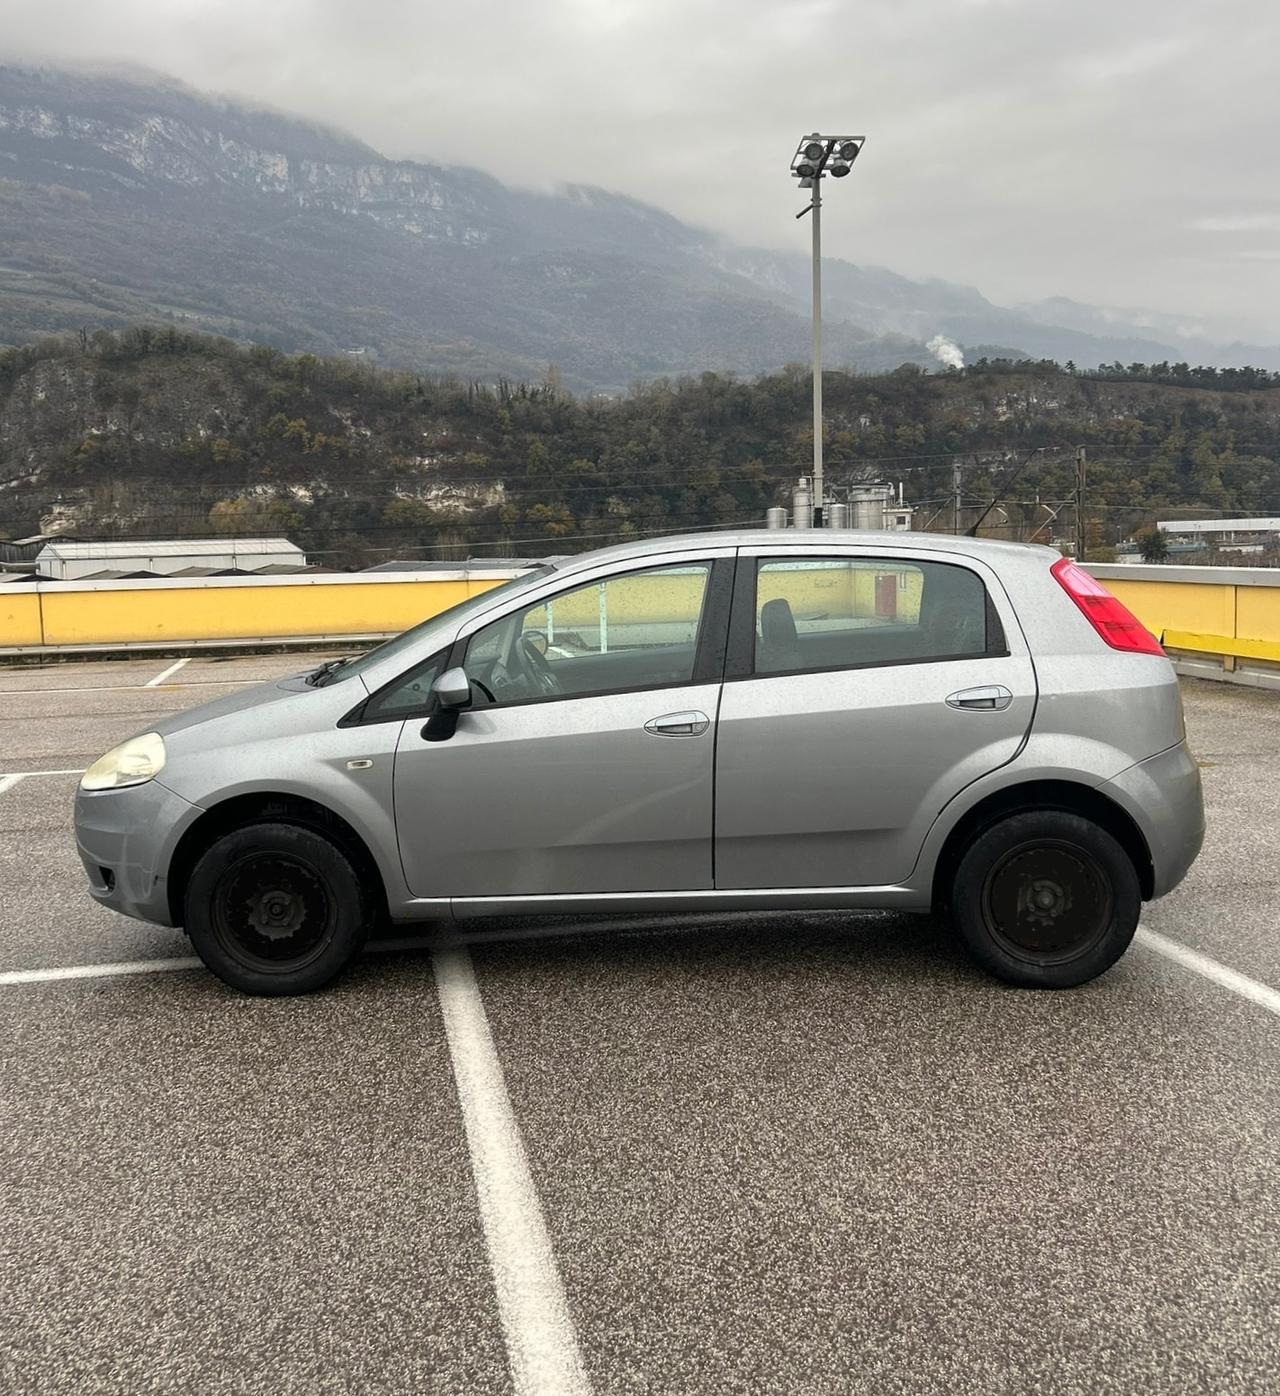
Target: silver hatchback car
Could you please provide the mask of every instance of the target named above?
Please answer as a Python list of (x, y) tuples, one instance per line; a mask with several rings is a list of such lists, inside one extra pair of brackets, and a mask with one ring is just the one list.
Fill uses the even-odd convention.
[(1110, 967), (1131, 943), (1142, 901), (1167, 894), (1185, 875), (1203, 841), (1199, 771), (1187, 748), (1177, 678), (1154, 638), (1082, 569), (1044, 548), (932, 535), (749, 531), (651, 540), (548, 562), (363, 654), (177, 714), (101, 758), (84, 774), (76, 803), (77, 841), (95, 899), (130, 916), (185, 928), (206, 965), (238, 990), (272, 995), (314, 990), (342, 971), (378, 923), (543, 913), (776, 908), (948, 910), (964, 944), (986, 968), (1014, 984), (1051, 988), (1079, 985)]

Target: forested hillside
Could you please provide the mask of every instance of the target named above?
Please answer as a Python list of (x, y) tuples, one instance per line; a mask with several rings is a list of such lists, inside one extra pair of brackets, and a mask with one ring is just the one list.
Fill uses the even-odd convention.
[[(347, 565), (394, 557), (573, 550), (610, 538), (761, 519), (766, 506), (788, 502), (790, 485), (810, 458), (810, 376), (799, 367), (745, 382), (717, 374), (654, 383), (618, 398), (577, 400), (556, 383), (483, 385), (381, 371), (344, 359), (325, 359), (140, 327), (121, 334), (67, 336), (0, 353), (0, 535), (20, 536), (49, 526), (88, 535), (155, 536), (284, 531), (326, 561)], [(1024, 460), (1025, 464), (985, 529), (1023, 537), (1053, 533), (1049, 512), (1072, 496), (1076, 446), (1088, 449), (1091, 538), (1099, 548), (1177, 510), (1280, 512), (1280, 377), (1255, 371), (1131, 365), (1084, 375), (1046, 363), (998, 363), (931, 375), (911, 366), (875, 376), (825, 375), (828, 467), (835, 494), (854, 480), (901, 479), (921, 525), (950, 528), (953, 466), (961, 466), (965, 524)]]

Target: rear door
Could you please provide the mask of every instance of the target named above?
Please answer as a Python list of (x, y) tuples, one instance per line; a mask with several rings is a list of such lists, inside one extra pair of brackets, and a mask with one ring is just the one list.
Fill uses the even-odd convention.
[(962, 554), (824, 547), (816, 544), (744, 549), (739, 560), (717, 742), (715, 855), (717, 888), (873, 886), (902, 883), (912, 872), (930, 822), (950, 799), (973, 780), (1014, 758), (1030, 727), (1036, 700), (1035, 675), (1027, 647), (1003, 589), (989, 567)]

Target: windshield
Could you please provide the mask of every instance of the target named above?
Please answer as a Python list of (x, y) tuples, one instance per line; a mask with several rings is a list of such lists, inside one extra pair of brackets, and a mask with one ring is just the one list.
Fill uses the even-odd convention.
[(360, 655), (330, 663), (333, 667), (317, 674), (315, 682), (318, 687), (346, 681), (374, 665), (412, 648), (428, 630), (444, 622), (457, 623), (474, 611), (484, 609), (496, 598), (522, 591), (544, 580), (554, 569), (550, 564), (544, 564), (429, 617), (414, 627)]

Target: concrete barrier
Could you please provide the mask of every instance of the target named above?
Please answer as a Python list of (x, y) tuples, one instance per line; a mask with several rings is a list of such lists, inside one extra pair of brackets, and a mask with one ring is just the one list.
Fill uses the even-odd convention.
[[(411, 573), (62, 582), (0, 586), (0, 655), (20, 655), (370, 641), (387, 637), (522, 573), (522, 567), (493, 563)], [(1280, 569), (1093, 564), (1088, 568), (1161, 639), (1180, 672), (1280, 689)], [(856, 578), (863, 591), (848, 599), (852, 614), (875, 614), (874, 575)], [(913, 594), (902, 601), (908, 609), (919, 600)]]
[(1127, 606), (1160, 639), (1180, 673), (1261, 687), (1280, 688), (1280, 569), (1146, 565), (1090, 564), (1087, 569)]
[(11, 585), (0, 591), (0, 653), (12, 655), (310, 642), (375, 640), (391, 636), (449, 607), (501, 584), (526, 569), (499, 564), (420, 573), (61, 582)]

